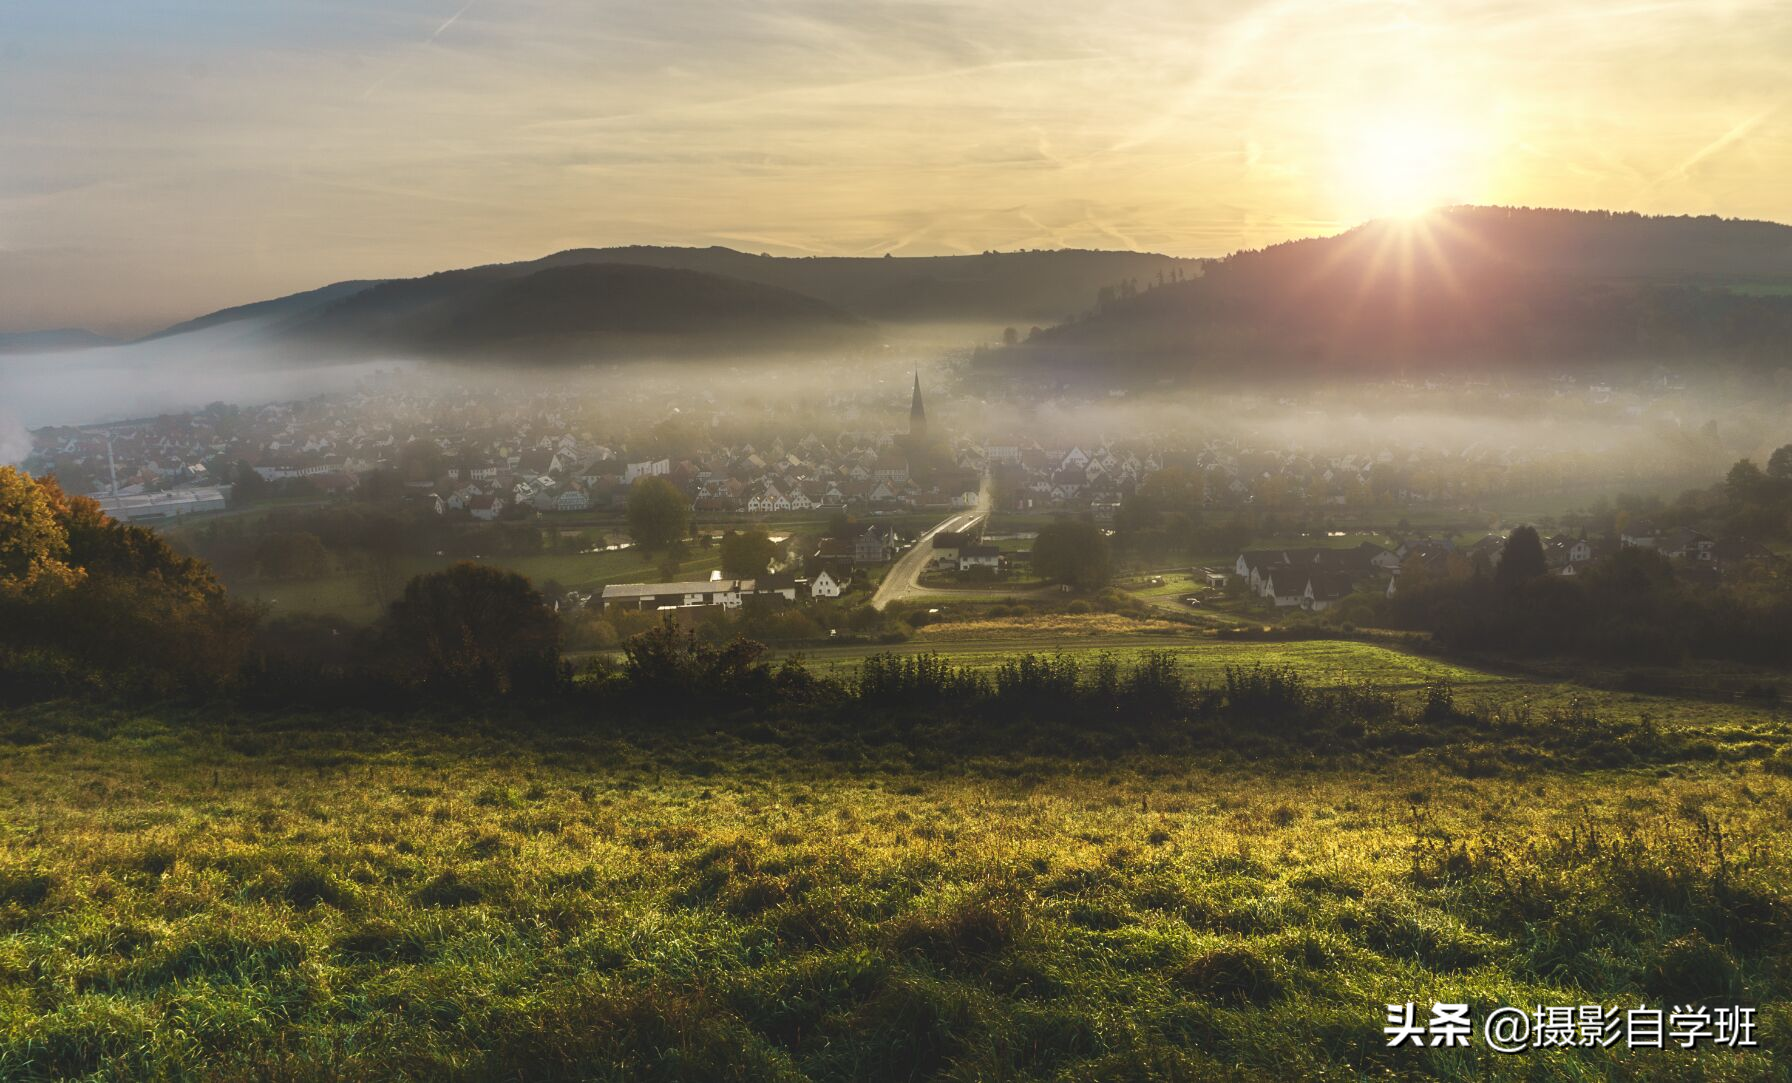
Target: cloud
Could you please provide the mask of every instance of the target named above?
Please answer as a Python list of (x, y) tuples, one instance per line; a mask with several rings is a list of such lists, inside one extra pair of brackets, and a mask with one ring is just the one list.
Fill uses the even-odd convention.
[(1366, 214), (1339, 169), (1378, 112), (1418, 101), (1460, 129), (1483, 168), (1462, 198), (1478, 201), (1792, 218), (1783, 179), (1792, 168), (1782, 76), (1792, 44), (1792, 6), (1767, 0), (1479, 0), (1424, 6), (1406, 0), (1142, 1), (1118, 7), (1061, 0), (731, 0), (474, 3), (470, 0), (298, 0), (286, 5), (229, 5), (177, 0), (125, 17), (96, 0), (63, 0), (54, 16), (0, 7), (0, 39), (17, 44), (0, 70), (0, 330), (94, 323), (133, 330), (343, 278), (415, 274), (590, 243), (712, 244), (743, 237), (781, 238), (790, 250), (945, 252), (1048, 243), (1110, 248), (1123, 242), (1201, 256), (1351, 225)]

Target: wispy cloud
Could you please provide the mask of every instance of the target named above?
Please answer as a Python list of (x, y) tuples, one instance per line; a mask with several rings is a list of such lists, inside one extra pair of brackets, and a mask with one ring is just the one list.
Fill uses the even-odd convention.
[(1362, 171), (1363, 135), (1383, 113), (1420, 109), (1461, 148), (1450, 196), (1482, 201), (1792, 218), (1792, 133), (1783, 59), (1792, 53), (1792, 7), (1776, 0), (1468, 0), (1442, 5), (1399, 0), (1141, 0), (1121, 6), (1061, 0), (605, 0), (300, 0), (277, 6), (170, 0), (151, 17), (96, 0), (53, 5), (0, 7), (0, 101), (0, 329), (75, 323), (129, 329), (339, 278), (407, 274), (591, 243), (723, 243), (793, 252), (948, 252), (1023, 245), (1126, 246), (1208, 255), (1353, 223), (1372, 210), (1349, 180)]

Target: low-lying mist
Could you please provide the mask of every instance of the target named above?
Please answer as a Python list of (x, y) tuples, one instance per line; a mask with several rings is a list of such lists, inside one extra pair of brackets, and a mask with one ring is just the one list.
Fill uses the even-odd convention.
[(1268, 388), (1183, 386), (1072, 392), (1044, 382), (988, 382), (937, 328), (854, 354), (816, 359), (742, 357), (721, 361), (680, 359), (586, 366), (422, 362), (402, 357), (342, 362), (257, 349), (239, 337), (203, 347), (191, 335), (112, 348), (0, 358), (0, 458), (18, 462), (29, 450), (28, 428), (99, 423), (195, 410), (217, 401), (243, 406), (355, 394), (362, 408), (389, 398), (413, 420), (474, 404), (497, 416), (545, 412), (568, 431), (641, 457), (692, 456), (708, 447), (794, 443), (810, 433), (828, 442), (842, 432), (873, 434), (906, 432), (913, 377), (918, 373), (933, 431), (973, 443), (1052, 448), (1126, 446), (1140, 453), (1217, 447), (1231, 453), (1369, 458), (1418, 452), (1505, 468), (1544, 460), (1586, 482), (1671, 483), (1792, 439), (1781, 396), (1716, 382), (1700, 387), (1657, 375), (1631, 380), (1465, 378), (1419, 381), (1278, 383)]

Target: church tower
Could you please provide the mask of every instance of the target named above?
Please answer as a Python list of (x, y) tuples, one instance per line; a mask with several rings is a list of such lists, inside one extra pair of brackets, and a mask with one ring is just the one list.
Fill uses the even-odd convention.
[(917, 447), (925, 439), (927, 424), (917, 370), (915, 375), (910, 416), (909, 434), (913, 442)]

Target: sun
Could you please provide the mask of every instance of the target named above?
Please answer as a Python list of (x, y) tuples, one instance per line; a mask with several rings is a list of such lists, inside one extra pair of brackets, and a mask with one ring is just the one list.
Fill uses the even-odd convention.
[(1344, 198), (1365, 217), (1411, 217), (1445, 204), (1464, 200), (1470, 156), (1464, 132), (1438, 118), (1415, 113), (1379, 115), (1363, 125), (1339, 147)]

